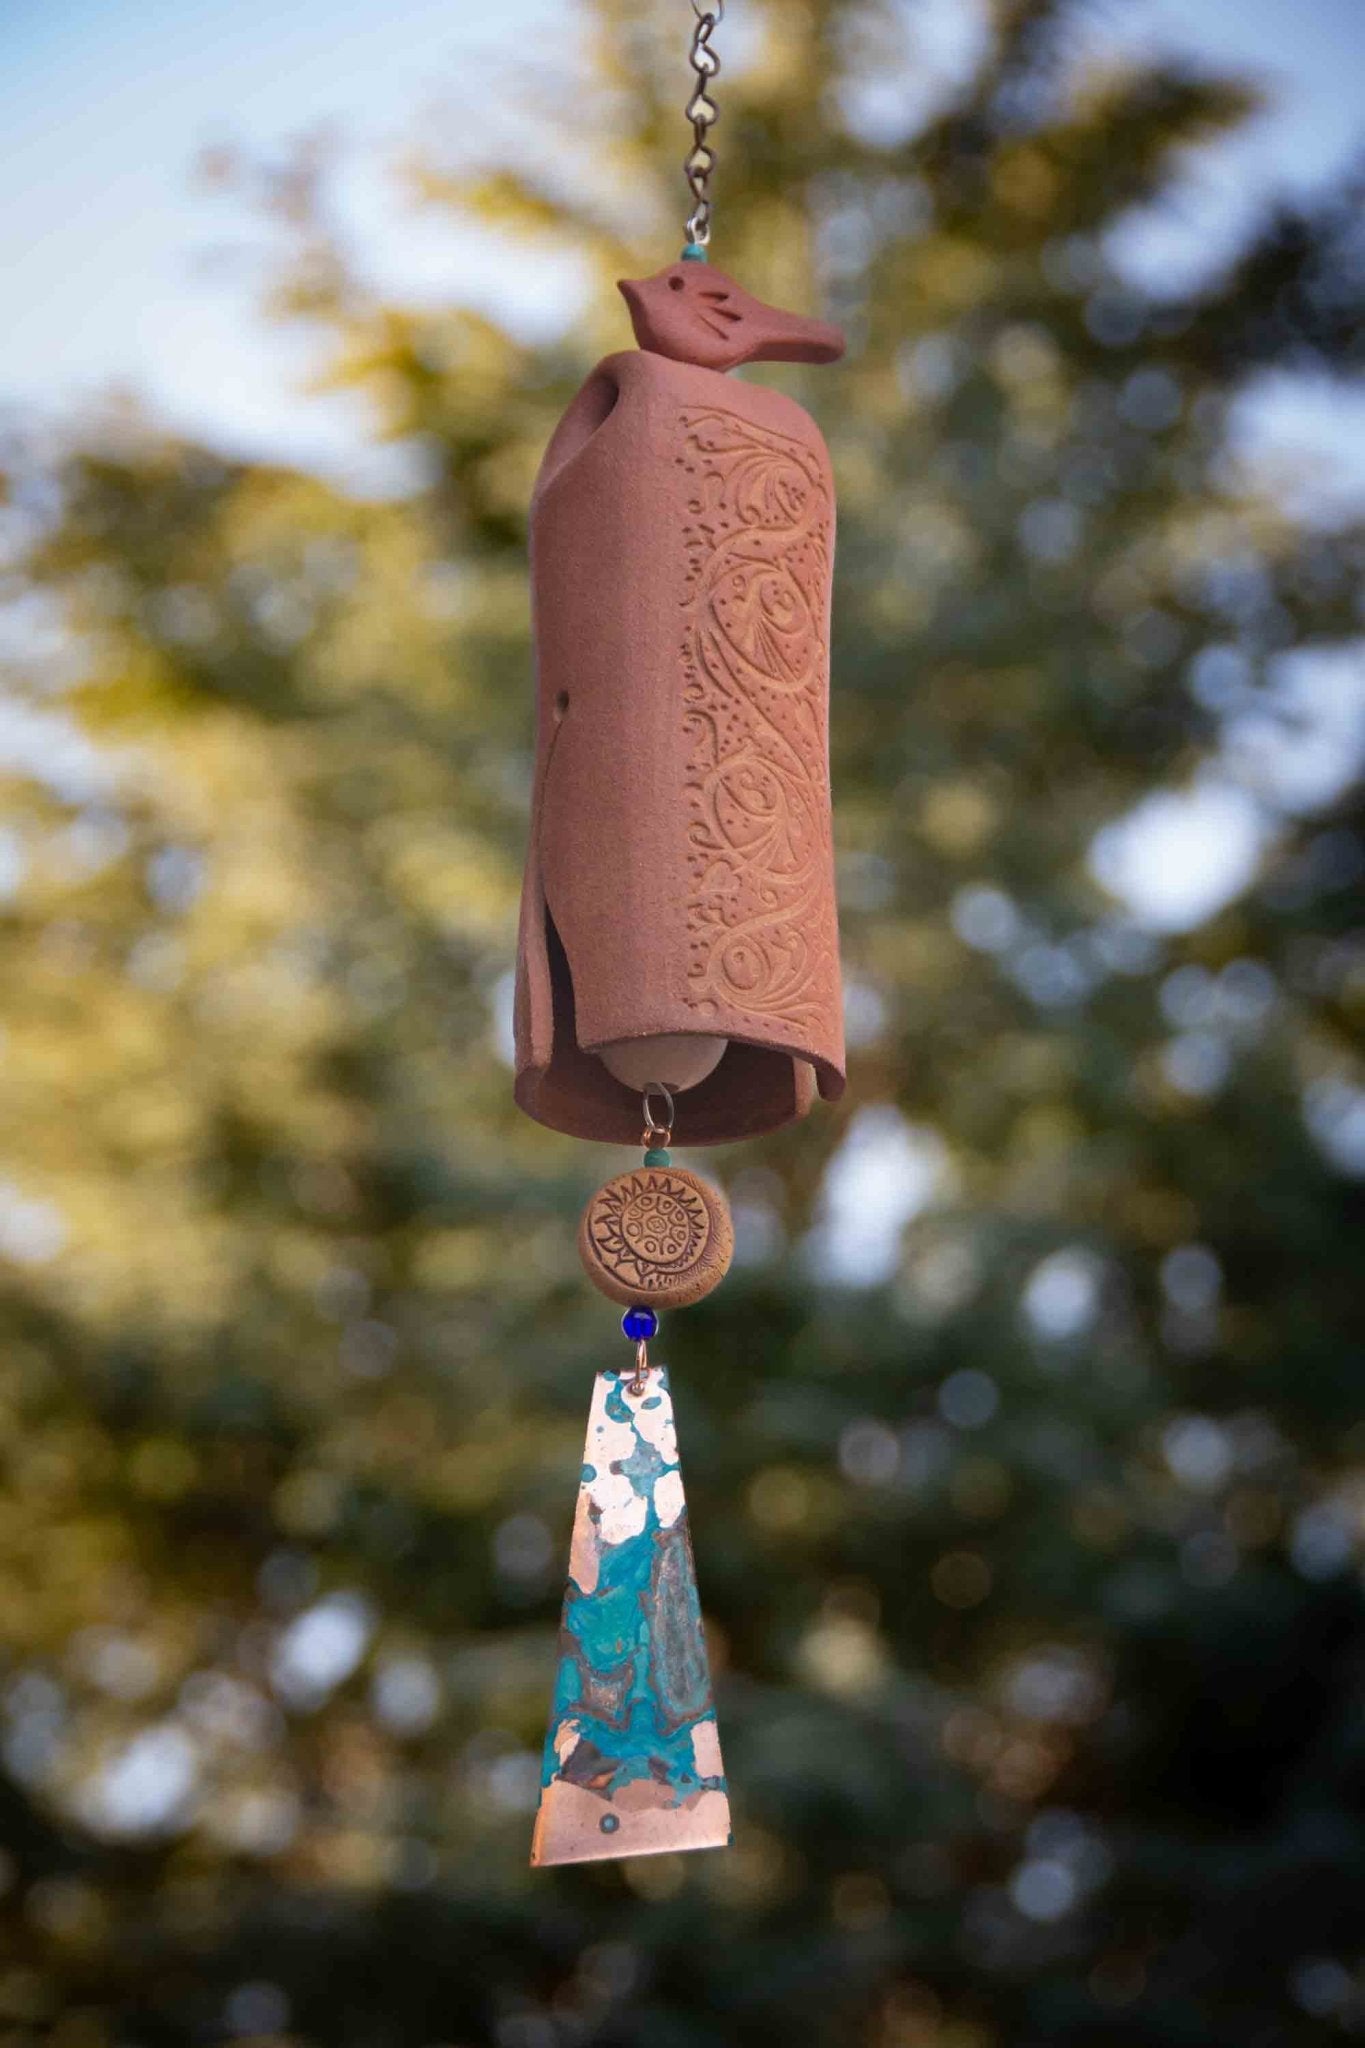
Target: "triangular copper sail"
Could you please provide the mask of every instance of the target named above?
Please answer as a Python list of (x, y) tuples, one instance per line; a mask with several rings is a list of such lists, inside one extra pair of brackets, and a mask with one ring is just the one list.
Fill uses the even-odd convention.
[(666, 1368), (651, 1366), (637, 1395), (630, 1373), (598, 1373), (589, 1420), (561, 1629), (561, 1652), (544, 1756), (542, 1790), (532, 1846), (531, 1864), (544, 1865), (723, 1846), (730, 1841), (730, 1817), (700, 1612)]

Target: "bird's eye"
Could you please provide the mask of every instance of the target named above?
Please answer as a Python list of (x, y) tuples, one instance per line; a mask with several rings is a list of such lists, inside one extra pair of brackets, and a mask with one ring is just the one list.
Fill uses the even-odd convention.
[(685, 286), (685, 280), (679, 275), (675, 274), (669, 278), (669, 288), (673, 291), (678, 292), (684, 290)]

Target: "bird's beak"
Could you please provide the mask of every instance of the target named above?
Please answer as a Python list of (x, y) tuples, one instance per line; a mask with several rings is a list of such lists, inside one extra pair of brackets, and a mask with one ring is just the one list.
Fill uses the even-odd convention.
[(797, 320), (789, 315), (800, 342), (800, 359), (812, 363), (833, 362), (841, 358), (845, 351), (846, 341), (840, 329), (829, 323), (812, 319)]
[(643, 310), (643, 295), (641, 281), (623, 279), (617, 281), (617, 288), (621, 293), (633, 318)]

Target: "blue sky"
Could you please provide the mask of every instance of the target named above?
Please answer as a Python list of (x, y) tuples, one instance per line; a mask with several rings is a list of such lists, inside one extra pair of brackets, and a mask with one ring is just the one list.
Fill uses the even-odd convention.
[[(530, 38), (540, 46), (560, 33), (565, 11), (548, 0), (504, 0), (490, 11), (422, 0), (297, 0), (286, 10), (249, 0), (135, 0), (9, 0), (0, 101), (7, 170), (0, 206), (0, 265), (10, 284), (0, 343), (0, 403), (27, 413), (66, 409), (115, 384), (137, 389), (177, 424), (234, 448), (330, 463), (355, 441), (357, 422), (343, 402), (298, 401), (311, 358), (304, 337), (270, 328), (255, 314), (266, 238), (236, 204), (213, 199), (196, 187), (192, 168), (204, 146), (229, 141), (262, 152), (327, 123), (356, 147), (347, 189), (348, 225), (369, 256), (385, 253), (393, 205), (385, 166), (397, 145), (470, 66)], [(415, 276), (433, 259), (410, 226), (401, 234)], [(453, 277), (460, 251), (446, 247)], [(501, 281), (515, 300), (515, 275)], [(409, 281), (400, 259), (394, 282)]]
[[(442, 222), (415, 220), (402, 209), (387, 167), (397, 146), (493, 60), (546, 55), (572, 35), (576, 10), (562, 0), (508, 0), (480, 8), (455, 0), (297, 0), (285, 10), (256, 0), (8, 0), (0, 105), (7, 169), (0, 204), (0, 266), (10, 286), (0, 337), (0, 407), (23, 418), (64, 413), (115, 385), (136, 389), (176, 425), (242, 452), (276, 454), (363, 476), (358, 419), (345, 399), (300, 399), (311, 360), (306, 336), (269, 329), (255, 311), (266, 241), (237, 205), (193, 189), (192, 165), (204, 145), (231, 139), (262, 150), (327, 123), (352, 144), (342, 210), (358, 258), (398, 290), (426, 294), (475, 274), (486, 297), (529, 325), (550, 317), (544, 278)], [(1207, 265), (1274, 186), (1304, 189), (1347, 163), (1365, 125), (1359, 111), (1365, 15), (1354, 0), (1101, 0), (1091, 11), (1088, 41), (1098, 49), (1171, 47), (1262, 76), (1275, 104), (1244, 136), (1194, 167), (1173, 204), (1129, 230), (1125, 248), (1133, 263), (1166, 275)], [(1324, 393), (1278, 392), (1253, 411), (1249, 433), (1285, 447), (1340, 449), (1344, 413)], [(949, 56), (963, 0), (925, 0)], [(679, 1), (679, 64), (688, 9)], [(731, 0), (737, 37), (745, 0)]]

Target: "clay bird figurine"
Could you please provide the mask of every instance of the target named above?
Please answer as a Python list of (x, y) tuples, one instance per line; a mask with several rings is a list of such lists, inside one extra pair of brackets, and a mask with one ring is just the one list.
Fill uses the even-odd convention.
[(671, 360), (723, 372), (749, 362), (764, 360), (826, 363), (840, 359), (845, 340), (838, 328), (767, 305), (706, 264), (680, 260), (646, 280), (621, 280), (618, 287), (627, 302), (638, 347)]

